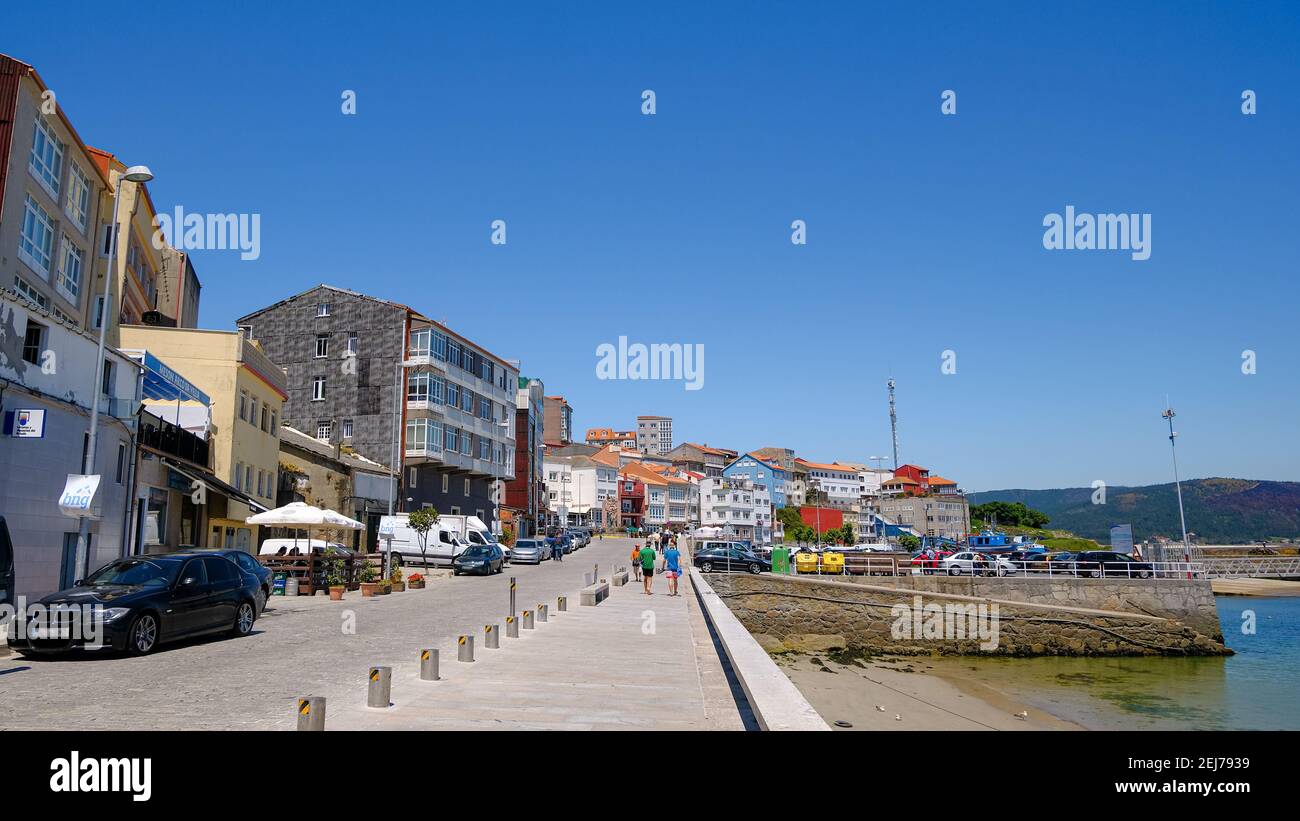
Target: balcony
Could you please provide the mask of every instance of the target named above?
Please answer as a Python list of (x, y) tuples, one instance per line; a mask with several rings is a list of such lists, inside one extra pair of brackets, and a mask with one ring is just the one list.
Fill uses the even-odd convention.
[(209, 467), (209, 443), (200, 437), (156, 416), (142, 411), (139, 415), (139, 440), (141, 444), (166, 454), (174, 456), (205, 468)]
[(444, 407), (441, 403), (435, 402), (430, 399), (412, 399), (408, 398), (406, 402), (406, 409), (411, 412), (433, 413), (442, 416)]

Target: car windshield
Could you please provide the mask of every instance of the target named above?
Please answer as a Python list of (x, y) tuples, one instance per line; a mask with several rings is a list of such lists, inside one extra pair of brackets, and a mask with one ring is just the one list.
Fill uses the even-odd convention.
[(533, 540), (518, 540), (515, 545), (515, 549), (519, 549), (521, 548), (528, 549), (535, 548), (537, 543)]
[(134, 585), (156, 584), (163, 586), (168, 585), (174, 580), (180, 565), (176, 562), (156, 562), (139, 559), (130, 559), (110, 563), (91, 574), (84, 582), (87, 586)]
[(481, 546), (472, 546), (463, 551), (462, 556), (475, 557), (482, 557), (490, 555), (488, 548)]

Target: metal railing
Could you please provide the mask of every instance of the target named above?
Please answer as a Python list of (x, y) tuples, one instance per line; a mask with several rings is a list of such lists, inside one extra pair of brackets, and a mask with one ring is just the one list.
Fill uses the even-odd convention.
[(1293, 578), (1300, 577), (1300, 555), (1289, 557), (1251, 557), (1207, 558), (1200, 561), (1208, 578), (1230, 579), (1235, 578)]

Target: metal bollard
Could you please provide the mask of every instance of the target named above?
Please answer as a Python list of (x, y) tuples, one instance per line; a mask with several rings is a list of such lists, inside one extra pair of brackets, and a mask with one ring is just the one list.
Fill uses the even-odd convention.
[(297, 731), (323, 731), (325, 727), (326, 701), (325, 697), (307, 696), (298, 699)]
[(539, 604), (537, 607), (537, 621), (544, 622), (548, 621), (547, 604)]
[(386, 708), (390, 707), (391, 681), (391, 667), (383, 666), (379, 667), (371, 667), (369, 673), (369, 684), (367, 706), (374, 708)]
[(509, 606), (508, 615), (512, 617), (517, 612), (516, 607), (516, 577), (511, 576), (509, 586)]
[(460, 635), (458, 642), (458, 661), (463, 662), (474, 662), (474, 652), (473, 637), (470, 635)]
[(506, 617), (506, 634), (507, 638), (519, 638), (519, 624), (517, 618), (512, 615)]
[(534, 629), (534, 618), (533, 611), (525, 610), (523, 613), (523, 628), (526, 630), (530, 630)]
[(420, 680), (435, 681), (439, 680), (439, 649), (425, 649), (421, 651), (420, 660)]
[(499, 638), (500, 634), (498, 625), (492, 624), (484, 626), (485, 638), (484, 646), (488, 649), (499, 649)]
[(557, 603), (557, 611), (562, 612), (567, 611), (567, 598), (564, 596), (558, 596)]

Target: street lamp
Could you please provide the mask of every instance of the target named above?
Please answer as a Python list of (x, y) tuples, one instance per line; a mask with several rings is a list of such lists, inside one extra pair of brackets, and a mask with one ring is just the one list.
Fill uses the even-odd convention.
[[(98, 319), (99, 323), (98, 347), (94, 381), (90, 392), (91, 412), (86, 452), (82, 464), (82, 475), (91, 475), (95, 469), (98, 425), (99, 421), (99, 395), (104, 375), (106, 336), (109, 317), (111, 282), (115, 272), (120, 229), (118, 225), (118, 210), (123, 180), (139, 184), (153, 180), (153, 175), (147, 166), (137, 165), (128, 168), (119, 178), (114, 192), (112, 213), (110, 219), (112, 241), (108, 264), (105, 274), (104, 290)], [(90, 563), (89, 534), (89, 517), (82, 515), (79, 522), (78, 549), (86, 551), (83, 574), (88, 574)]]
[(1169, 436), (1180, 515), (1180, 522), (1183, 538), (1184, 554), (1184, 563), (1187, 564), (1188, 578), (1191, 578), (1190, 561), (1190, 547), (1185, 520), (1185, 516), (1176, 456), (1175, 441), (1176, 433), (1173, 428), (1173, 419), (1177, 413), (1168, 405), (1161, 417), (1167, 420), (1169, 427)]

